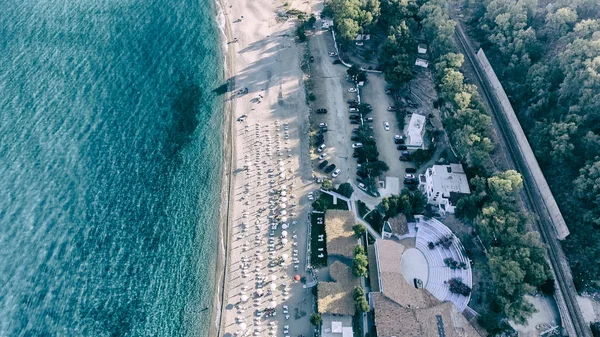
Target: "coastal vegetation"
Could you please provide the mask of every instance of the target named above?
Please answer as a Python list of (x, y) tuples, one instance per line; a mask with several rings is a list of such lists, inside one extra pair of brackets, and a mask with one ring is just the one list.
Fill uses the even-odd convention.
[(575, 285), (579, 291), (598, 291), (599, 286), (596, 280), (600, 279), (600, 266), (597, 262), (600, 257), (600, 204), (599, 193), (600, 143), (599, 114), (600, 83), (597, 79), (597, 59), (600, 54), (600, 2), (587, 0), (557, 1), (542, 7), (535, 1), (486, 0), (482, 1), (465, 1), (461, 4), (467, 13), (466, 20), (473, 37), (479, 41), (486, 52), (507, 93), (546, 177), (552, 177), (548, 181), (571, 233), (563, 245), (571, 267)]

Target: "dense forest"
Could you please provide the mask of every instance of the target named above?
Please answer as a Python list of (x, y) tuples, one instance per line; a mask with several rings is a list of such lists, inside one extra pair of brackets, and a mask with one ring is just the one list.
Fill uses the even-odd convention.
[(501, 80), (525, 130), (540, 164), (550, 185), (571, 232), (564, 245), (572, 270), (578, 291), (598, 291), (600, 275), (600, 188), (600, 2), (596, 0), (561, 0), (553, 2), (538, 2), (534, 0), (466, 0), (462, 4), (471, 33), (482, 45)]

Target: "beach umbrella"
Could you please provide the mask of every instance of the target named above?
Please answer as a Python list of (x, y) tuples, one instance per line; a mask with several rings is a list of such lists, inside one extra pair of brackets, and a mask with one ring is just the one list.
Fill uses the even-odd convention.
[(259, 254), (258, 256), (257, 254), (257, 258), (260, 262), (261, 261), (263, 260), (263, 256)]
[(271, 283), (270, 287), (271, 287), (272, 290), (275, 290), (277, 286), (275, 283)]
[(282, 256), (281, 256), (283, 260), (285, 260), (289, 257), (288, 256), (287, 254), (282, 254)]
[(286, 237), (288, 234), (288, 232), (284, 230), (285, 231), (282, 231), (281, 235), (282, 237)]
[(281, 194), (281, 196), (286, 196), (287, 194), (287, 192), (286, 191), (282, 191)]
[(241, 330), (245, 330), (247, 327), (246, 323), (242, 322), (239, 324), (239, 326)]
[(287, 202), (288, 199), (286, 197), (282, 197), (281, 199), (280, 197), (280, 201), (284, 203)]
[(287, 214), (287, 211), (283, 210), (279, 213), (282, 215), (282, 216)]
[(279, 166), (283, 166), (286, 164), (282, 161), (279, 161)]
[(276, 301), (272, 301), (269, 303), (269, 307), (271, 308), (275, 308), (277, 306), (277, 302)]
[(282, 173), (278, 176), (281, 178), (285, 178), (285, 174), (283, 173)]
[(263, 294), (263, 290), (261, 289), (257, 289), (257, 291), (256, 291), (258, 295), (262, 295)]
[(271, 280), (274, 281), (277, 279), (276, 275), (271, 275)]
[(280, 206), (280, 208), (284, 209), (288, 206), (284, 203), (282, 203), (278, 206)]
[(284, 216), (285, 217), (283, 217), (279, 220), (282, 222), (287, 222), (288, 218)]
[(279, 168), (280, 172), (284, 172), (285, 170), (285, 168), (283, 167), (281, 167)]
[(285, 245), (286, 243), (287, 245), (288, 240), (284, 238), (284, 239), (281, 240), (281, 243)]
[(283, 226), (280, 228), (284, 229), (287, 229), (289, 226), (285, 223), (281, 225)]
[(248, 301), (248, 296), (244, 295), (241, 296), (241, 301), (244, 302)]
[(300, 281), (301, 279), (300, 275), (295, 275), (294, 278), (295, 281)]

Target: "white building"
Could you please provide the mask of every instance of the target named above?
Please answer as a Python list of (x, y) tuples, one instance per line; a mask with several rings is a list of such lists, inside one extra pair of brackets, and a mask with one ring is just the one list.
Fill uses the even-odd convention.
[(422, 148), (423, 144), (423, 137), (425, 129), (426, 117), (422, 115), (414, 113), (411, 117), (408, 127), (406, 135), (407, 137), (406, 142), (406, 146), (411, 149), (415, 149)]
[(417, 58), (415, 62), (415, 65), (420, 67), (427, 68), (428, 68), (429, 62), (426, 60), (419, 58)]
[(418, 54), (426, 54), (427, 52), (427, 45), (423, 44), (419, 44), (417, 50), (418, 50)]
[(448, 165), (435, 165), (428, 169), (424, 174), (419, 176), (420, 184), (420, 189), (426, 194), (428, 204), (439, 206), (439, 211), (442, 215), (446, 213), (454, 213), (456, 203), (460, 197), (466, 194), (470, 194), (469, 184), (465, 173), (461, 164), (452, 164)]

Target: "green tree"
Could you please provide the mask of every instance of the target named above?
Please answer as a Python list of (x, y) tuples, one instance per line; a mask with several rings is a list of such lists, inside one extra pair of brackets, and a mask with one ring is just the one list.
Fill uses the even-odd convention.
[(349, 183), (342, 183), (337, 189), (337, 193), (338, 193), (348, 198), (350, 198), (352, 195), (354, 191), (354, 190), (351, 184)]
[(594, 204), (596, 207), (600, 206), (600, 158), (596, 157), (593, 161), (589, 161), (584, 167), (580, 169), (578, 178), (574, 181), (575, 195), (585, 202)]
[(412, 79), (412, 65), (409, 61), (408, 55), (403, 54), (393, 56), (390, 68), (384, 70), (385, 79), (393, 88), (398, 89), (402, 87)]
[(366, 255), (362, 254), (359, 254), (354, 256), (353, 263), (353, 274), (358, 277), (366, 277), (367, 275), (368, 270), (367, 268), (368, 264), (368, 260)]
[(544, 27), (545, 33), (550, 39), (555, 40), (565, 35), (573, 29), (578, 18), (577, 14), (572, 8), (564, 7), (559, 9), (553, 13), (548, 13), (546, 16), (546, 22)]
[(513, 170), (508, 170), (503, 172), (498, 173), (489, 178), (488, 179), (488, 185), (490, 190), (491, 196), (495, 198), (500, 201), (506, 201), (513, 200), (516, 195), (520, 192), (523, 186), (523, 180), (521, 174)]
[(328, 179), (324, 179), (321, 185), (321, 188), (325, 190), (331, 190), (333, 186), (332, 183), (332, 181)]
[(353, 226), (353, 230), (357, 238), (361, 238), (366, 232), (366, 228), (363, 224), (359, 223), (358, 223)]
[(360, 255), (365, 255), (365, 252), (363, 246), (359, 244), (355, 246), (354, 253), (355, 256)]

